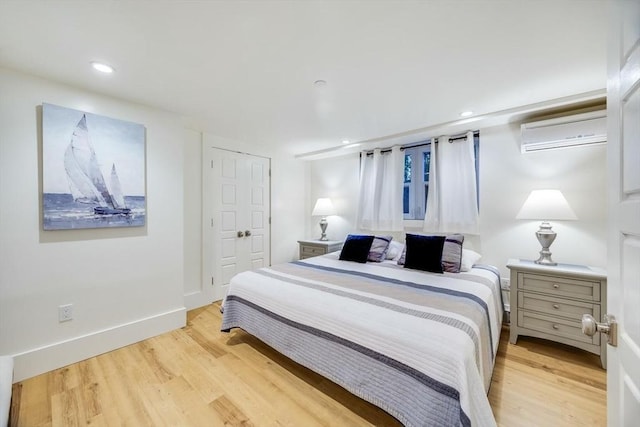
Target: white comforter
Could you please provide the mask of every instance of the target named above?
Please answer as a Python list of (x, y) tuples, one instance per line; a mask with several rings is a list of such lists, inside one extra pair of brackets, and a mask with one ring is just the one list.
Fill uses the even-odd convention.
[(361, 264), (337, 260), (336, 253), (242, 273), (233, 278), (224, 304), (223, 331), (239, 326), (294, 360), (314, 370), (387, 411), (406, 425), (463, 425), (494, 426), (495, 422), (486, 395), (489, 386), (499, 339), (503, 309), (498, 275), (493, 268), (474, 267), (469, 273), (434, 274), (402, 268), (390, 262)]

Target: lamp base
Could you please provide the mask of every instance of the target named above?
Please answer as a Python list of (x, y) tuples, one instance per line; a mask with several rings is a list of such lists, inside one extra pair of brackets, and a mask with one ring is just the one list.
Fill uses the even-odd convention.
[(558, 264), (551, 259), (551, 253), (549, 248), (555, 239), (557, 235), (552, 229), (550, 224), (544, 220), (540, 226), (539, 230), (535, 233), (538, 240), (542, 247), (542, 250), (539, 252), (540, 256), (535, 262), (537, 264), (551, 266), (557, 265)]
[(537, 260), (533, 261), (537, 264), (551, 266), (555, 266), (558, 264), (551, 259), (551, 254), (543, 254), (541, 250), (540, 254), (540, 256)]
[(318, 240), (323, 241), (327, 241), (328, 239), (326, 233), (327, 226), (328, 224), (326, 218), (327, 217), (322, 217), (321, 221), (319, 223), (322, 233), (320, 239)]

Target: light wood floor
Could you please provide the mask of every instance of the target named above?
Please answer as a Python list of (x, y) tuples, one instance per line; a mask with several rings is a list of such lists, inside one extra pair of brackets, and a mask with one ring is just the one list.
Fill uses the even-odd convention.
[[(184, 328), (14, 384), (10, 425), (27, 427), (92, 425), (99, 426), (281, 426), (398, 426), (398, 422), (386, 413), (352, 395), (333, 383), (289, 360), (246, 333), (235, 329), (231, 334), (219, 333), (220, 320), (219, 305), (215, 304), (188, 312), (188, 325)], [(503, 328), (489, 399), (499, 426), (606, 426), (606, 372), (599, 367), (597, 356), (542, 340), (521, 338), (516, 346), (508, 344), (508, 328)]]

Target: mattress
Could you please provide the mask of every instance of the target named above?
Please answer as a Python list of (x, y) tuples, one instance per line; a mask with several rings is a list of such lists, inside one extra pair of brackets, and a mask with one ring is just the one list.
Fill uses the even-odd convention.
[(499, 274), (495, 268), (475, 265), (469, 272), (436, 274), (404, 268), (391, 261), (362, 264), (339, 260), (337, 253), (240, 273), (232, 279), (225, 301), (221, 330), (227, 332), (234, 328), (241, 328), (295, 361), (324, 376), (389, 413), (406, 426), (494, 426), (495, 422), (487, 397), (499, 341), (503, 311)]

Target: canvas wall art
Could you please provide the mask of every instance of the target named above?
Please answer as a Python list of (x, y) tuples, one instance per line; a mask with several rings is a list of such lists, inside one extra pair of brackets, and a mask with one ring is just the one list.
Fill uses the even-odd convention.
[(44, 103), (42, 110), (43, 152), (43, 198), (43, 230), (52, 230), (144, 226), (146, 217), (145, 168), (145, 129), (143, 125)]

